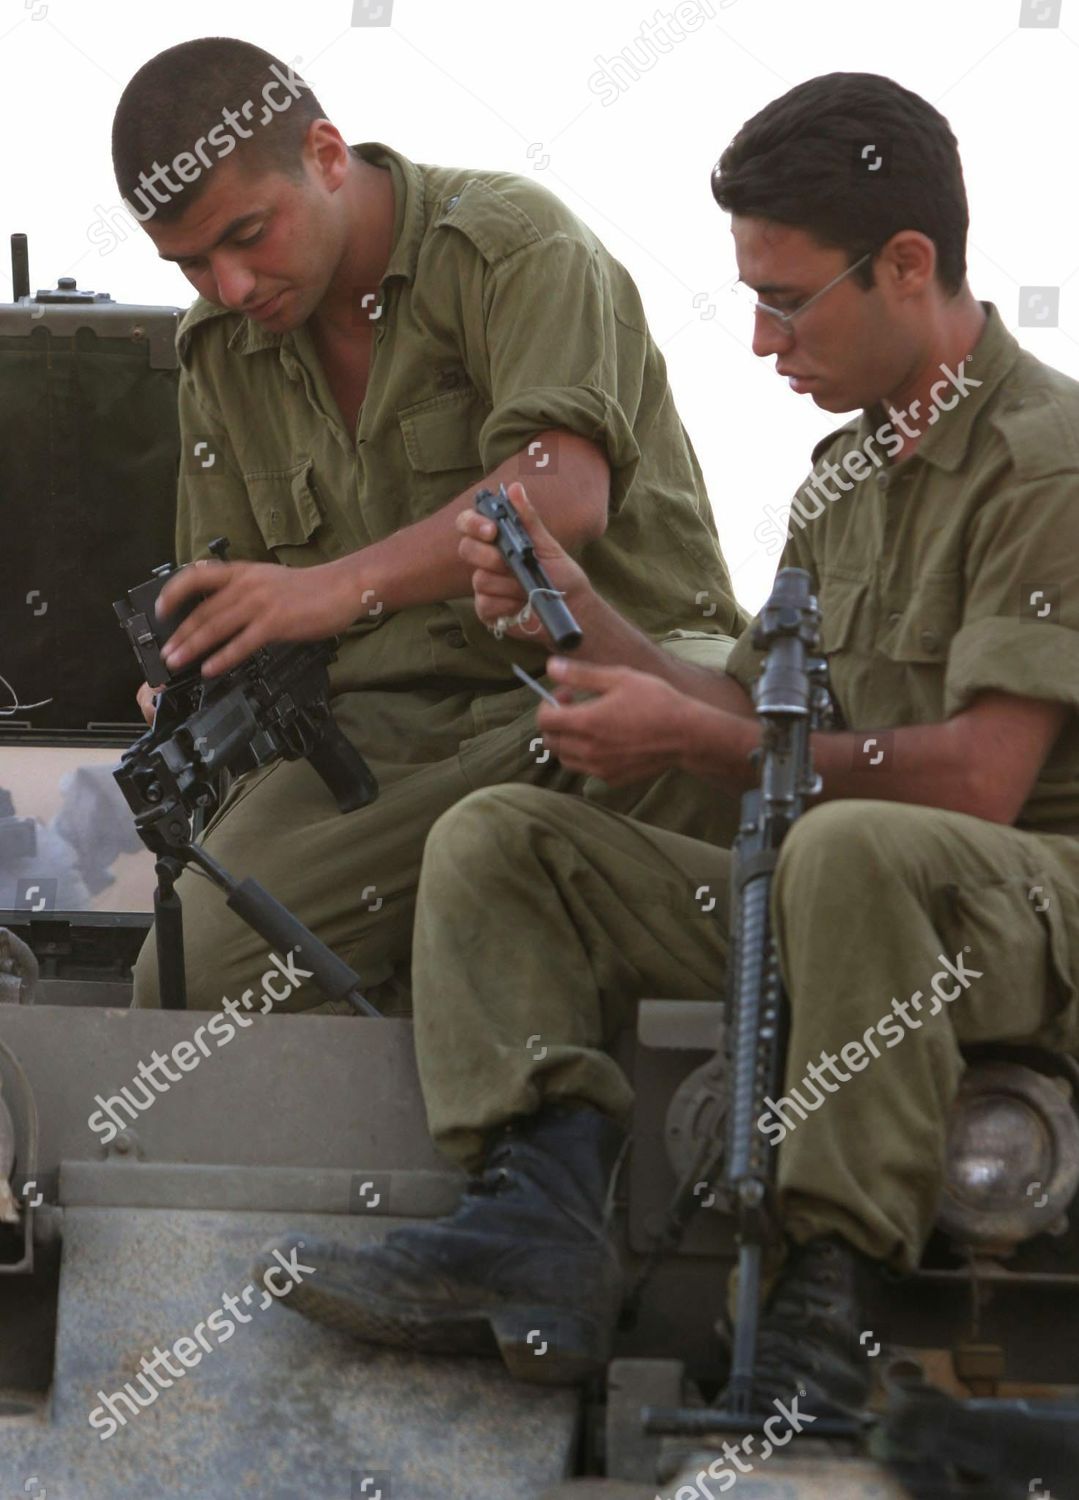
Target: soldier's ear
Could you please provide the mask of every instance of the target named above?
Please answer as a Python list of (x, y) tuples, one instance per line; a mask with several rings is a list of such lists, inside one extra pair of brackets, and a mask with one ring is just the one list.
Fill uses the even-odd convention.
[(897, 233), (884, 246), (873, 263), (875, 280), (888, 292), (902, 300), (924, 293), (936, 276), (937, 253), (934, 241), (920, 231), (908, 230)]

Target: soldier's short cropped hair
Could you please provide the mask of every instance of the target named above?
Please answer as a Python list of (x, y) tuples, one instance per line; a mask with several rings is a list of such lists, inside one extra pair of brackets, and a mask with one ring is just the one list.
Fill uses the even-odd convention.
[(211, 37), (187, 41), (161, 52), (144, 64), (126, 85), (115, 114), (112, 133), (113, 166), (118, 186), (132, 213), (141, 221), (153, 217), (164, 222), (176, 222), (205, 190), (217, 162), (233, 157), (247, 175), (278, 172), (297, 180), (303, 176), (302, 151), (312, 121), (327, 117), (315, 94), (291, 66), (253, 44), (231, 38)]
[[(923, 98), (888, 78), (877, 74), (835, 72), (799, 84), (747, 121), (728, 145), (712, 173), (712, 192), (722, 208), (736, 215), (761, 217), (806, 231), (823, 244), (846, 250), (851, 265), (869, 251), (877, 251), (900, 230), (918, 230), (932, 240), (937, 250), (937, 278), (948, 294), (959, 292), (966, 275), (965, 251), (969, 214), (957, 143), (946, 118)], [(862, 286), (873, 285), (872, 261), (855, 273)]]

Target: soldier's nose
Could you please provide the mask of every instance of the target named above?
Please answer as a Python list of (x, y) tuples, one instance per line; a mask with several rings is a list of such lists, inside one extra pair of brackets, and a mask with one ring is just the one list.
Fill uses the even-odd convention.
[(258, 299), (254, 297), (255, 279), (252, 274), (236, 270), (216, 272), (216, 280), (219, 304), (234, 310), (241, 310), (246, 303), (253, 305)]

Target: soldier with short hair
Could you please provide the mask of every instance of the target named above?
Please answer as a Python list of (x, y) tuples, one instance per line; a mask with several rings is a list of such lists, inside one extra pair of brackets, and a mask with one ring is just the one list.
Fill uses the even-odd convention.
[[(418, 165), (382, 143), (347, 144), (306, 82), (276, 57), (244, 41), (207, 37), (170, 48), (145, 64), (124, 89), (113, 124), (114, 167), (125, 200), (162, 257), (177, 264), (200, 295), (179, 326), (181, 462), (177, 525), (178, 561), (206, 558), (209, 541), (225, 533), (232, 558), (186, 571), (162, 592), (164, 610), (201, 590), (210, 594), (174, 634), (167, 663), (175, 669), (208, 651), (207, 675), (237, 664), (261, 643), (343, 636), (331, 676), (332, 710), (381, 783), (378, 801), (343, 816), (307, 762), (277, 762), (243, 778), (209, 822), (202, 842), (221, 863), (255, 877), (361, 974), (365, 989), (387, 1011), (407, 1004), (409, 945), (422, 844), (435, 818), (475, 788), (517, 779), (609, 800), (609, 790), (557, 765), (537, 747), (533, 697), (511, 672), (514, 661), (541, 673), (545, 654), (534, 642), (495, 637), (477, 620), (453, 519), (477, 488), (528, 476), (535, 506), (605, 596), (643, 632), (647, 660), (707, 685), (722, 661), (742, 626), (701, 475), (631, 277), (584, 224), (542, 185), (508, 173)], [(185, 906), (189, 1004), (214, 1008), (264, 967), (264, 940), (244, 926), (208, 884), (186, 871), (177, 884)], [(677, 774), (620, 798), (617, 805), (674, 828), (696, 817), (689, 778)], [(135, 969), (136, 1005), (158, 1004), (155, 945), (147, 943)], [(318, 993), (304, 990), (286, 1008), (310, 1008)], [(731, 806), (717, 809), (715, 829), (730, 823)]]
[[(784, 1094), (757, 1126), (778, 1142), (778, 1203), (788, 1250), (761, 1318), (755, 1393), (763, 1408), (800, 1390), (813, 1413), (857, 1409), (869, 1387), (859, 1289), (883, 1267), (914, 1269), (934, 1221), (964, 1044), (1008, 1040), (1079, 1053), (1079, 385), (1021, 349), (993, 306), (976, 301), (965, 278), (966, 201), (956, 143), (946, 121), (928, 102), (881, 75), (838, 73), (801, 84), (751, 118), (720, 158), (712, 189), (731, 217), (739, 275), (751, 290), (755, 351), (825, 411), (861, 413), (820, 443), (779, 565), (808, 569), (823, 610), (822, 643), (844, 728), (812, 737), (824, 794), (783, 841), (773, 891), (773, 919), (791, 1018)], [(452, 1217), (399, 1230), (361, 1250), (305, 1244), (316, 1274), (289, 1295), (293, 1307), (372, 1341), (447, 1350), (499, 1349), (513, 1372), (534, 1380), (570, 1380), (600, 1368), (609, 1351), (622, 1283), (607, 1231), (608, 1185), (632, 1105), (631, 1086), (606, 1049), (641, 997), (717, 998), (724, 990), (731, 852), (710, 840), (659, 829), (531, 787), (493, 787), (464, 799), (434, 825), (421, 869), (414, 971), (416, 1045), (431, 1133), (445, 1153), (476, 1174)], [(521, 499), (541, 556), (601, 663), (550, 661), (564, 701), (540, 709), (538, 727), (564, 767), (622, 785), (679, 768), (697, 777), (702, 825), (718, 787), (733, 795), (750, 786), (759, 730), (748, 693), (759, 666), (745, 631), (708, 699), (637, 663), (638, 640)], [(482, 517), (459, 517), (481, 617), (493, 621), (519, 598)], [(889, 171), (867, 177), (864, 144), (887, 143)], [(526, 1332), (544, 1330), (546, 1357), (533, 1359)]]

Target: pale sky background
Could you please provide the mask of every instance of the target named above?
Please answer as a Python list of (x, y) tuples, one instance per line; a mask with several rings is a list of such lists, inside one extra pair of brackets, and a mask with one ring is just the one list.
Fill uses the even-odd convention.
[[(348, 140), (381, 139), (418, 161), (535, 174), (584, 219), (633, 274), (704, 472), (739, 599), (755, 610), (767, 594), (776, 561), (753, 537), (766, 505), (784, 507), (805, 474), (811, 444), (839, 421), (800, 397), (749, 351), (749, 320), (726, 290), (736, 274), (727, 221), (710, 197), (709, 171), (743, 120), (796, 82), (830, 70), (881, 71), (928, 98), (948, 117), (960, 144), (971, 208), (970, 277), (976, 296), (994, 301), (1022, 344), (1067, 373), (1079, 377), (1079, 214), (1074, 156), (1079, 106), (1079, 0), (905, 0), (900, 8), (872, 0), (696, 0), (702, 25), (659, 55), (641, 43), (652, 23), (687, 11), (667, 0), (309, 0), (296, 8), (249, 0), (189, 0), (181, 6), (118, 0), (0, 0), (0, 57), (8, 84), (0, 97), (0, 139), (4, 140), (3, 251), (13, 230), (28, 232), (34, 289), (67, 275), (120, 301), (188, 306), (195, 293), (177, 268), (159, 262), (144, 232), (128, 222), (126, 238), (104, 255), (88, 231), (120, 201), (111, 172), (110, 123), (123, 85), (144, 60), (179, 41), (216, 33), (245, 38), (296, 64)], [(1023, 288), (1059, 288), (1059, 325), (1020, 326)], [(622, 55), (638, 61), (636, 80), (601, 94), (594, 75)]]

